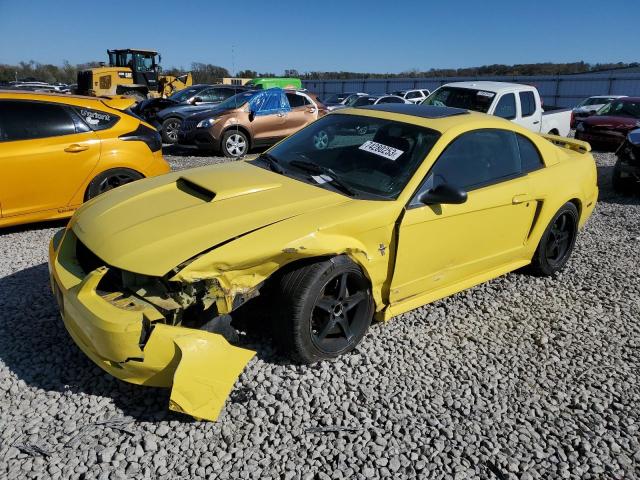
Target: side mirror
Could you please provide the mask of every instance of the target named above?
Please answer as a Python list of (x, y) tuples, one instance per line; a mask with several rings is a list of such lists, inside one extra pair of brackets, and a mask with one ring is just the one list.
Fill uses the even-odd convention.
[(191, 103), (195, 105), (196, 104), (204, 101), (203, 100), (201, 97), (195, 97), (193, 98)]
[(256, 113), (256, 111), (252, 109), (250, 109), (248, 113), (248, 117), (251, 122), (255, 119)]
[(449, 184), (443, 183), (425, 192), (419, 197), (419, 201), (425, 205), (440, 204), (461, 204), (466, 202), (467, 198), (467, 192), (459, 188)]

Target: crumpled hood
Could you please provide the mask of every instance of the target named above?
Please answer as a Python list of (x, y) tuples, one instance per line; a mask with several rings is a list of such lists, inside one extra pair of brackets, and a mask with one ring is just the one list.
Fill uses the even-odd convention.
[(183, 104), (170, 106), (159, 111), (157, 115), (158, 119), (165, 119), (171, 116), (176, 116), (183, 119), (188, 117), (196, 113), (207, 112), (211, 116), (214, 112), (218, 112), (216, 105), (212, 103), (199, 105), (187, 105)]
[(135, 182), (98, 197), (79, 209), (70, 224), (77, 237), (94, 253), (109, 265), (133, 272), (155, 276), (162, 276), (183, 262), (215, 246), (264, 227), (298, 215), (313, 215), (316, 210), (352, 201), (342, 195), (277, 174), (242, 161), (178, 172)]

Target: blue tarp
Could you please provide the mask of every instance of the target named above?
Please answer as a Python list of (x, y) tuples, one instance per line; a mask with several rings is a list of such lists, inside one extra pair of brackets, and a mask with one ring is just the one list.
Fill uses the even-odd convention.
[(282, 112), (289, 112), (291, 109), (283, 90), (279, 88), (271, 88), (255, 95), (250, 101), (250, 109), (257, 115), (267, 115)]

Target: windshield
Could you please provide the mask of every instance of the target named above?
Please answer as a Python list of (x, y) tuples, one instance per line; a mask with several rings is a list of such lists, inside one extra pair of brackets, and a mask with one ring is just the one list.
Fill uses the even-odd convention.
[(174, 93), (167, 98), (178, 103), (181, 103), (186, 101), (207, 87), (202, 87), (200, 88), (187, 88)]
[(345, 98), (346, 94), (334, 94), (327, 96), (323, 101), (323, 103), (338, 103), (342, 101)]
[(378, 98), (376, 97), (363, 97), (361, 96), (356, 98), (352, 101), (349, 101), (346, 105), (356, 107), (370, 105), (376, 104), (375, 103)]
[(362, 97), (362, 95), (353, 94), (344, 99), (343, 104), (349, 107), (354, 105), (357, 101), (358, 99)]
[(600, 105), (605, 104), (611, 101), (613, 99), (611, 98), (595, 97), (597, 98), (588, 98), (584, 100), (578, 105), (579, 107), (584, 106)]
[(488, 91), (453, 87), (441, 87), (434, 92), (421, 103), (424, 105), (443, 106), (452, 107), (476, 111), (483, 113), (487, 113), (491, 105), (496, 94)]
[(220, 110), (239, 108), (250, 100), (257, 94), (261, 93), (261, 91), (254, 90), (252, 91), (248, 91), (242, 92), (231, 97), (217, 105), (216, 109), (222, 109)]
[[(440, 136), (439, 132), (415, 125), (377, 118), (356, 115), (330, 114), (287, 138), (267, 152), (282, 167), (286, 174), (325, 188), (332, 186), (332, 174), (363, 198), (395, 199), (404, 188)], [(321, 171), (329, 169), (331, 173), (319, 176), (299, 168), (300, 162), (316, 164)]]
[(602, 107), (597, 113), (598, 116), (608, 115), (609, 116), (618, 116), (636, 118), (640, 119), (640, 102), (627, 101), (623, 100), (616, 100)]

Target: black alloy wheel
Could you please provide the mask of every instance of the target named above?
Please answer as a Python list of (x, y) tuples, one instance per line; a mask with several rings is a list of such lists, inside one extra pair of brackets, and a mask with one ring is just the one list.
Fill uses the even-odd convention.
[(534, 274), (544, 276), (550, 276), (560, 271), (564, 268), (570, 257), (574, 248), (577, 235), (579, 219), (579, 215), (577, 207), (573, 203), (569, 202), (561, 207), (551, 220), (541, 238), (533, 258), (530, 268)]
[(575, 223), (573, 218), (569, 212), (563, 212), (561, 215), (557, 216), (551, 226), (545, 248), (545, 256), (550, 265), (556, 265), (565, 264), (567, 256), (570, 252), (575, 232)]
[(320, 351), (329, 355), (339, 354), (349, 346), (360, 332), (365, 331), (371, 321), (368, 317), (368, 287), (361, 277), (353, 273), (345, 272), (329, 279), (322, 289), (316, 301), (311, 315), (310, 332), (313, 343)]
[(85, 196), (87, 200), (126, 184), (144, 178), (141, 174), (133, 170), (122, 168), (111, 169), (96, 176), (90, 183)]
[(273, 294), (273, 327), (274, 338), (294, 360), (304, 363), (310, 363), (333, 358), (353, 350), (364, 336), (372, 320), (374, 305), (369, 282), (358, 265), (345, 255), (341, 255), (326, 260), (286, 267), (284, 272), (278, 276)]

